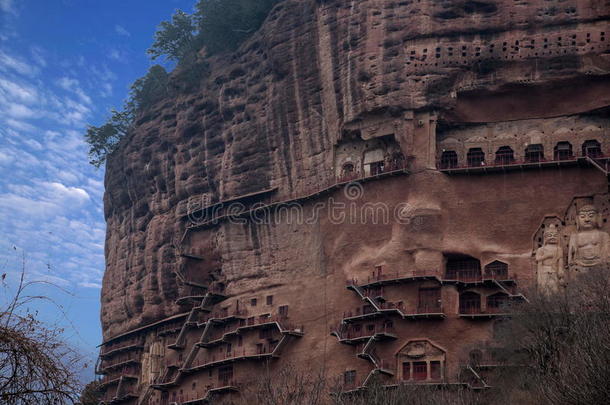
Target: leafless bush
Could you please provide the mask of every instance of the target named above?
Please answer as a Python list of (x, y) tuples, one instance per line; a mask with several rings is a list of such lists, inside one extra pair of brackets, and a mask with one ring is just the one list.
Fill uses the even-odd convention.
[(382, 380), (373, 379), (372, 383), (367, 386), (365, 390), (353, 394), (345, 391), (340, 384), (333, 389), (334, 393), (331, 397), (330, 405), (402, 405), (406, 404), (413, 405), (436, 405), (440, 404), (451, 405), (481, 405), (486, 403), (481, 395), (470, 390), (465, 387), (457, 385), (453, 386), (436, 386), (401, 384), (389, 385), (383, 385)]
[(37, 320), (37, 313), (27, 309), (28, 304), (37, 301), (52, 301), (47, 297), (27, 294), (28, 287), (46, 282), (25, 281), (25, 259), (23, 259), (23, 266), (17, 289), (7, 303), (0, 308), (0, 403), (9, 405), (36, 404), (42, 405), (53, 404), (66, 404), (75, 402), (80, 388), (77, 371), (81, 363), (81, 357), (63, 342), (61, 335), (63, 330), (56, 327), (50, 327)]
[(528, 393), (535, 404), (595, 405), (610, 402), (610, 312), (610, 270), (606, 268), (596, 268), (572, 279), (565, 290), (553, 295), (529, 294), (529, 303), (520, 306), (512, 320), (505, 329), (501, 340), (509, 351), (513, 367), (507, 368), (499, 380), (499, 389), (504, 391), (506, 396), (516, 395), (518, 391)]
[(256, 381), (245, 384), (239, 398), (224, 402), (223, 405), (248, 405), (252, 404), (269, 405), (427, 405), (445, 404), (450, 405), (481, 405), (485, 404), (481, 396), (463, 387), (441, 388), (422, 386), (398, 385), (391, 387), (383, 386), (380, 381), (373, 381), (365, 390), (355, 393), (348, 393), (338, 379), (329, 378), (321, 371), (317, 372), (311, 371), (303, 372), (293, 365), (289, 365), (276, 371), (265, 370)]
[(276, 370), (272, 370), (267, 367), (257, 378), (244, 385), (239, 399), (229, 402), (234, 405), (248, 405), (252, 404), (263, 405), (323, 405), (327, 403), (328, 397), (328, 393), (326, 387), (326, 380), (322, 371), (317, 372), (298, 370), (294, 365), (289, 363)]

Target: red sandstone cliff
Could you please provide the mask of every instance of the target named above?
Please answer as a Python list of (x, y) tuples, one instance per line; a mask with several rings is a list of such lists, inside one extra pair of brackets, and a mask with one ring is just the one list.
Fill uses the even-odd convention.
[[(330, 362), (340, 373), (353, 362), (354, 354), (327, 335), (330, 326), (338, 323), (357, 298), (345, 290), (345, 279), (367, 277), (375, 265), (391, 269), (440, 270), (452, 254), (475, 256), (483, 264), (503, 260), (525, 285), (533, 281), (532, 239), (547, 216), (563, 216), (576, 198), (607, 192), (607, 178), (590, 166), (454, 178), (438, 171), (437, 159), (454, 144), (461, 162), (473, 144), (492, 155), (499, 146), (510, 145), (520, 161), (528, 144), (544, 144), (548, 158), (557, 142), (569, 140), (577, 153), (585, 140), (597, 139), (610, 153), (608, 107), (610, 103), (610, 1), (580, 0), (556, 1), (398, 1), (376, 0), (342, 1), (286, 0), (273, 10), (263, 27), (234, 54), (212, 59), (209, 73), (201, 78), (201, 89), (158, 104), (139, 118), (137, 128), (107, 163), (105, 213), (108, 226), (106, 245), (107, 266), (102, 293), (102, 321), (105, 340), (191, 309), (182, 299), (194, 285), (222, 285), (228, 302), (247, 301), (256, 296), (274, 295), (279, 305), (289, 305), (294, 322), (305, 324), (306, 333), (289, 357), (298, 360), (306, 356)], [(364, 183), (362, 202), (387, 203), (392, 209), (406, 202), (412, 222), (376, 225), (336, 223), (326, 213), (313, 223), (233, 224), (226, 222), (187, 230), (188, 213), (232, 198), (244, 204), (290, 200), (313, 193), (335, 182), (352, 146), (383, 141), (405, 157), (410, 174)], [(412, 324), (393, 350), (398, 350), (412, 339), (425, 337), (448, 347), (458, 339), (464, 347), (486, 336), (489, 326), (448, 321), (445, 326)], [(309, 214), (318, 198), (323, 201), (328, 195), (301, 200)], [(457, 297), (443, 290), (446, 308), (456, 305)], [(342, 192), (334, 192), (337, 201), (351, 202)]]

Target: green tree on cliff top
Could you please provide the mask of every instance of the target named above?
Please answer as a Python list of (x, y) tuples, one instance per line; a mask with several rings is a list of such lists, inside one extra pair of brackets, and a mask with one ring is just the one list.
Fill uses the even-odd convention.
[(147, 51), (153, 60), (161, 56), (166, 56), (166, 58), (177, 62), (184, 58), (186, 54), (195, 51), (196, 45), (196, 27), (192, 16), (178, 9), (172, 17), (171, 21), (162, 21), (155, 33), (155, 41)]
[(205, 47), (209, 54), (234, 50), (246, 39), (260, 28), (273, 6), (282, 0), (201, 0), (197, 3), (194, 17), (198, 27), (198, 35), (201, 46)]
[[(259, 29), (271, 9), (282, 0), (199, 0), (195, 6), (195, 13), (190, 15), (181, 10), (177, 10), (169, 21), (162, 21), (155, 32), (153, 45), (146, 51), (153, 60), (163, 56), (168, 60), (176, 62), (184, 70), (191, 70), (193, 74), (182, 75), (182, 79), (193, 76), (195, 81), (199, 82), (202, 69), (200, 64), (194, 63), (197, 58), (196, 54), (199, 49), (205, 49), (208, 55), (235, 50), (242, 42)], [(108, 155), (112, 153), (133, 125), (133, 120), (141, 112), (168, 95), (169, 76), (163, 67), (154, 64), (145, 76), (135, 81), (130, 90), (129, 96), (122, 111), (112, 110), (111, 115), (107, 122), (100, 126), (88, 125), (85, 138), (90, 147), (90, 163), (99, 168), (105, 161)]]
[(161, 99), (166, 95), (169, 75), (161, 65), (153, 65), (145, 76), (137, 80), (132, 84), (129, 97), (122, 111), (113, 109), (107, 122), (98, 127), (91, 125), (88, 126), (85, 138), (90, 147), (89, 151), (90, 163), (96, 167), (100, 167), (106, 160), (107, 156), (115, 150), (121, 140), (128, 132), (132, 126), (134, 118), (137, 112), (150, 106)]

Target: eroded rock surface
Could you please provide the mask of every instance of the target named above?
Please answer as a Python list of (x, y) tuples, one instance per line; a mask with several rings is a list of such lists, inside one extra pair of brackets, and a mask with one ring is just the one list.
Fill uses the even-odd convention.
[[(359, 377), (386, 364), (365, 365), (351, 348), (338, 342), (358, 321), (333, 329), (337, 337), (329, 336), (330, 327), (356, 315), (363, 302), (357, 291), (346, 291), (346, 280), (358, 279), (357, 286), (378, 275), (406, 272), (446, 279), (453, 265), (504, 270), (524, 288), (538, 280), (535, 251), (543, 246), (544, 220), (557, 216), (560, 226), (574, 226), (566, 212), (593, 202), (604, 205), (602, 228), (607, 232), (607, 162), (602, 155), (610, 153), (608, 106), (610, 102), (610, 1), (586, 0), (516, 1), (385, 1), (306, 1), (286, 0), (273, 10), (263, 27), (233, 55), (213, 59), (199, 89), (164, 101), (139, 118), (136, 130), (107, 163), (105, 213), (108, 226), (106, 245), (107, 266), (102, 293), (102, 321), (105, 341), (191, 310), (195, 301), (205, 296), (207, 285), (222, 290), (222, 301), (208, 302), (211, 311), (224, 306), (256, 316), (290, 306), (290, 320), (305, 330), (285, 347), (282, 359), (327, 362), (335, 375), (354, 369)], [(398, 289), (385, 288), (388, 315), (399, 338), (375, 353), (395, 371), (392, 378), (407, 379), (397, 359), (427, 359), (427, 372), (447, 381), (456, 380), (464, 351), (491, 336), (490, 322), (472, 322), (461, 316), (463, 287), (450, 284), (428, 294), (443, 305), (424, 308), (438, 314), (430, 321), (414, 316), (420, 309), (422, 290), (438, 288), (431, 277), (422, 286), (412, 282)], [(304, 217), (315, 221), (289, 221), (280, 213), (258, 223), (252, 220), (205, 222), (223, 215), (229, 202), (247, 210), (257, 203), (271, 204), (282, 201), (300, 203)], [(177, 339), (153, 326), (140, 332), (146, 367), (137, 368), (140, 389), (166, 372), (159, 356), (172, 361), (175, 349), (150, 348), (155, 340), (170, 344)], [(372, 216), (366, 204), (385, 204), (389, 220), (353, 221), (315, 206), (329, 203), (329, 198)], [(472, 290), (494, 309), (494, 294), (519, 295), (512, 283), (508, 291)], [(353, 194), (332, 186), (341, 180), (369, 177)], [(185, 356), (202, 331), (186, 332)], [(212, 354), (195, 354), (192, 366), (208, 364)]]

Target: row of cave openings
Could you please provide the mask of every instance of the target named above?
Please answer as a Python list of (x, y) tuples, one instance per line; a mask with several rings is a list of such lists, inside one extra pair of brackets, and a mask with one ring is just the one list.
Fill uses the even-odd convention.
[[(557, 143), (553, 149), (552, 160), (557, 161), (573, 160), (575, 157), (572, 144), (567, 141), (562, 141)], [(545, 158), (545, 152), (542, 144), (531, 144), (526, 147), (524, 155), (525, 159), (523, 163), (535, 163), (548, 161), (552, 159)], [(595, 159), (605, 157), (601, 145), (597, 140), (592, 139), (584, 142), (581, 146), (581, 156)], [(492, 165), (508, 165), (518, 163), (515, 158), (513, 149), (509, 146), (502, 146), (497, 149)], [(466, 167), (478, 167), (488, 165), (485, 153), (482, 148), (470, 148), (467, 153), (466, 162)], [(452, 150), (443, 150), (438, 164), (440, 169), (449, 169), (461, 167), (457, 152)]]
[[(543, 38), (519, 39), (512, 41), (500, 41), (496, 43), (485, 44), (479, 43), (475, 44), (469, 43), (457, 44), (453, 46), (429, 48), (423, 48), (407, 49), (407, 65), (420, 66), (439, 65), (439, 61), (450, 58), (502, 58), (506, 59), (510, 58), (537, 57), (543, 55), (554, 55), (566, 54), (570, 51), (584, 51), (595, 50), (595, 45), (602, 45), (606, 43), (605, 31), (599, 31), (597, 40), (591, 33), (587, 33), (580, 39), (578, 33), (567, 35), (559, 35), (554, 38), (545, 37)], [(458, 64), (458, 62), (444, 61), (441, 65)]]

